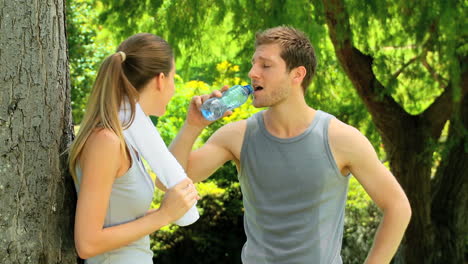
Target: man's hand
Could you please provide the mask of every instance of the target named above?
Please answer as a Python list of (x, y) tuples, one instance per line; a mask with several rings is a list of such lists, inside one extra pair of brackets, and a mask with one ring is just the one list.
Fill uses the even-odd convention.
[[(186, 123), (190, 126), (196, 127), (201, 129), (213, 123), (213, 121), (209, 121), (204, 118), (201, 112), (201, 107), (204, 102), (211, 98), (216, 97), (221, 97), (223, 92), (227, 91), (230, 86), (224, 85), (221, 90), (215, 90), (210, 94), (206, 95), (194, 96), (191, 100), (188, 110)], [(227, 111), (223, 117), (231, 115), (233, 111)]]

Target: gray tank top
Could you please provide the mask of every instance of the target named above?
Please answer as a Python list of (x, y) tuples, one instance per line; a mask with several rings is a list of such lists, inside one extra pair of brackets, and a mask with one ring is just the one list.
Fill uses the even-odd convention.
[(333, 116), (318, 110), (313, 121), (306, 131), (296, 137), (284, 139), (273, 136), (265, 128), (262, 111), (247, 119), (247, 126), (242, 147), (239, 178), (243, 195), (243, 202), (245, 210), (244, 219), (244, 226), (247, 239), (242, 251), (242, 260), (244, 264), (304, 264), (308, 263), (335, 264), (342, 263), (341, 250), (345, 209), (349, 178), (342, 176), (332, 155), (328, 140), (328, 125)]
[[(152, 201), (155, 187), (154, 183), (145, 168), (139, 155), (135, 151), (133, 147), (127, 141), (127, 146), (131, 156), (132, 164), (128, 171), (122, 176), (116, 179), (113, 184), (104, 224), (104, 228), (129, 222), (137, 219), (145, 215), (149, 209)], [(146, 236), (125, 246), (88, 259), (84, 262), (87, 264), (124, 264), (133, 263), (152, 264), (153, 253), (150, 248), (150, 242), (149, 235)], [(75, 186), (79, 196), (79, 185), (82, 174), (81, 170), (77, 165), (77, 178), (78, 182)]]

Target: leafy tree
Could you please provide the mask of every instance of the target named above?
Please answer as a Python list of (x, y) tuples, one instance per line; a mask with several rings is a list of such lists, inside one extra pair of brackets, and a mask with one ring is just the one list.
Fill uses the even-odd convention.
[[(363, 4), (359, 1), (337, 1), (322, 1), (322, 7), (336, 54), (342, 67), (369, 111), (382, 138), (392, 171), (404, 187), (412, 205), (413, 217), (407, 232), (400, 257), (407, 263), (420, 263), (421, 259), (426, 263), (463, 263), (468, 227), (467, 207), (468, 203), (468, 129), (468, 67), (466, 38), (468, 34), (466, 20), (456, 23), (453, 17), (464, 17), (467, 5), (461, 1), (426, 1), (420, 2), (394, 1), (383, 1), (378, 5)], [(442, 130), (448, 123), (449, 131), (446, 138), (441, 138)], [(441, 150), (440, 161), (434, 165), (434, 154)]]

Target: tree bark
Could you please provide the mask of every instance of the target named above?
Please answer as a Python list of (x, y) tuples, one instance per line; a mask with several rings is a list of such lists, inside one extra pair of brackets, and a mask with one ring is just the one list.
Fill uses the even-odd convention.
[[(465, 105), (454, 115), (453, 86), (449, 85), (443, 93), (420, 115), (411, 115), (398, 105), (392, 97), (386, 93), (385, 88), (377, 79), (372, 69), (373, 57), (364, 54), (353, 46), (352, 33), (346, 8), (342, 0), (323, 0), (326, 20), (329, 30), (329, 34), (335, 48), (335, 52), (340, 63), (369, 112), (382, 138), (392, 172), (403, 187), (410, 201), (413, 213), (412, 218), (396, 261), (410, 264), (429, 263), (464, 263), (464, 245), (467, 232), (467, 171), (468, 158), (466, 134), (451, 131), (448, 142), (458, 142), (453, 146), (447, 146), (447, 152), (438, 171), (438, 180), (434, 185), (431, 181), (432, 156), (435, 149), (435, 143), (439, 138), (444, 125), (451, 116), (456, 116), (458, 120), (467, 120), (467, 102), (466, 67), (462, 67), (462, 94), (465, 98)], [(435, 243), (439, 244), (438, 253), (434, 250)], [(433, 187), (438, 190), (433, 197)]]
[[(450, 122), (450, 128), (444, 152), (445, 156), (444, 160), (439, 167), (433, 183), (432, 218), (436, 232), (436, 237), (434, 250), (436, 263), (456, 264), (466, 262), (465, 249), (466, 237), (468, 233), (468, 141), (468, 94), (465, 94), (458, 105), (458, 108)], [(468, 90), (468, 62), (466, 57), (462, 61), (462, 75), (461, 82), (462, 90)]]
[(73, 216), (76, 199), (73, 184), (67, 172), (66, 155), (62, 155), (72, 138), (70, 99), (70, 92), (65, 24), (65, 6), (62, 0), (9, 1), (0, 0), (0, 175), (0, 201), (1, 205), (0, 222), (0, 263), (77, 263), (73, 240)]
[[(425, 263), (432, 264), (434, 236), (433, 227), (431, 221), (430, 209), (431, 195), (431, 187), (430, 182), (432, 158), (432, 151), (428, 151), (428, 141), (427, 130), (419, 122), (415, 121), (402, 127), (398, 135), (389, 135), (395, 140), (391, 147), (384, 146), (387, 153), (392, 153), (389, 157), (390, 169), (402, 186), (410, 202), (412, 210), (412, 217), (400, 249), (399, 254), (396, 258), (396, 263), (405, 263), (410, 264)], [(414, 117), (409, 119), (418, 120)]]

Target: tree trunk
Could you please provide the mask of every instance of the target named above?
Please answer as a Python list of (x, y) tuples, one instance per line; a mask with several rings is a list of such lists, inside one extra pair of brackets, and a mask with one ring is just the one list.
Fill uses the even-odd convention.
[(388, 136), (393, 139), (392, 143), (384, 143), (386, 153), (393, 153), (388, 156), (391, 170), (402, 186), (410, 202), (412, 210), (412, 217), (408, 227), (398, 255), (396, 256), (395, 263), (417, 264), (426, 263), (432, 263), (433, 253), (434, 234), (431, 219), (431, 190), (430, 179), (432, 163), (432, 157), (433, 149), (429, 149), (428, 144), (429, 137), (424, 130), (428, 130), (418, 122), (419, 118), (415, 117), (411, 117), (403, 120), (399, 132)]
[(0, 175), (0, 201), (1, 205), (0, 222), (0, 263), (77, 263), (73, 240), (73, 218), (76, 199), (72, 182), (67, 174), (66, 155), (61, 155), (66, 149), (71, 140), (72, 135), (67, 48), (65, 28), (65, 8), (63, 0), (8, 1), (0, 0)]
[[(445, 151), (445, 157), (438, 170), (434, 182), (434, 191), (432, 205), (432, 218), (436, 231), (435, 248), (434, 246), (435, 258), (435, 263), (455, 264), (464, 263), (468, 260), (465, 255), (466, 239), (468, 232), (468, 135), (468, 95), (465, 95), (461, 102), (459, 110), (451, 120), (451, 124)], [(468, 85), (468, 77), (464, 76), (465, 81), (464, 86)]]

